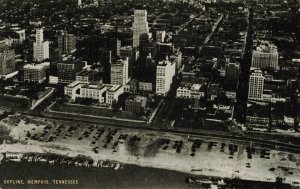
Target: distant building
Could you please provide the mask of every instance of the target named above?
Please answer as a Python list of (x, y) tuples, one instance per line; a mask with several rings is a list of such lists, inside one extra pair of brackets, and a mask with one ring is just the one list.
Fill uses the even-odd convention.
[(121, 42), (121, 40), (117, 38), (109, 38), (109, 42), (108, 46), (110, 46), (110, 48), (112, 51), (112, 55), (115, 56), (120, 56)]
[(176, 64), (176, 73), (180, 72), (180, 71), (182, 67), (182, 53), (181, 51), (177, 51), (172, 54), (170, 56), (171, 61), (174, 60)]
[(151, 67), (155, 65), (155, 61), (154, 56), (153, 58), (150, 52), (146, 58), (146, 68), (147, 68)]
[(80, 96), (80, 90), (83, 84), (84, 85), (86, 84), (78, 81), (75, 81), (71, 83), (64, 87), (64, 94), (67, 96), (71, 97), (72, 100), (75, 101), (76, 97)]
[(123, 58), (128, 57), (132, 57), (133, 55), (133, 48), (130, 46), (123, 46), (125, 47), (121, 47), (120, 50), (120, 57)]
[(39, 61), (40, 62), (44, 60), (49, 58), (49, 43), (48, 41), (44, 41), (43, 33), (43, 29), (41, 28), (36, 30), (36, 43), (35, 41), (33, 45), (34, 59), (35, 61)]
[(50, 67), (50, 63), (48, 62), (44, 62), (46, 63), (36, 64), (29, 64), (25, 65), (23, 69), (24, 77), (24, 81), (33, 82), (41, 83), (46, 80), (46, 77), (47, 71)]
[(148, 35), (149, 33), (149, 31), (147, 19), (147, 11), (145, 10), (134, 10), (134, 19), (132, 27), (133, 29), (133, 46), (134, 48), (138, 48), (140, 44), (140, 39), (141, 35)]
[(127, 83), (128, 88), (127, 90), (127, 92), (124, 88), (125, 92), (136, 93), (138, 92), (138, 80), (134, 79), (132, 80), (131, 81)]
[(236, 89), (238, 84), (240, 71), (240, 67), (238, 63), (227, 63), (225, 69), (225, 87), (229, 89), (235, 90)]
[(49, 84), (58, 84), (58, 77), (56, 76), (51, 76), (50, 74), (49, 79)]
[(1, 48), (0, 46), (0, 75), (6, 75), (15, 71), (15, 50), (10, 48), (6, 46), (2, 46)]
[(97, 72), (92, 70), (88, 71), (89, 70), (83, 70), (77, 73), (76, 74), (76, 81), (83, 82), (92, 82), (94, 79)]
[(107, 86), (94, 84), (84, 84), (86, 85), (81, 85), (80, 92), (80, 93), (79, 97), (84, 98), (90, 98), (94, 99), (99, 100), (99, 103), (104, 103), (105, 101), (105, 93), (107, 89)]
[(40, 21), (29, 21), (29, 25), (33, 26), (38, 27), (42, 25), (42, 22)]
[(123, 59), (127, 57), (128, 57), (128, 72), (129, 76), (132, 76), (133, 72), (133, 69), (136, 59), (135, 51), (133, 50), (132, 46), (125, 46), (120, 48), (120, 57)]
[(252, 60), (251, 67), (260, 68), (271, 68), (275, 70), (277, 70), (279, 69), (278, 62), (279, 54), (277, 48), (274, 44), (272, 44), (269, 42), (264, 41), (255, 48), (257, 49), (253, 51), (252, 56)]
[(147, 98), (142, 96), (129, 96), (125, 101), (125, 111), (136, 113), (139, 113), (145, 109), (147, 101)]
[(176, 97), (179, 98), (190, 98), (199, 99), (200, 97), (204, 97), (205, 95), (203, 88), (203, 86), (199, 84), (195, 84), (190, 87), (186, 87), (184, 85), (183, 87), (179, 87), (176, 92)]
[(158, 42), (157, 45), (159, 54), (165, 56), (167, 56), (169, 53), (174, 52), (174, 48), (175, 49), (173, 44), (171, 43), (166, 43)]
[(157, 31), (156, 34), (156, 41), (158, 42), (162, 42), (163, 43), (166, 36), (166, 32), (164, 31)]
[(152, 92), (154, 87), (152, 83), (150, 82), (139, 82), (139, 91), (144, 92)]
[(142, 96), (129, 96), (125, 101), (125, 111), (130, 112), (136, 113), (140, 113), (140, 112), (145, 110), (147, 102), (147, 98)]
[(248, 100), (261, 100), (263, 96), (264, 86), (264, 77), (261, 70), (257, 69), (255, 70), (253, 70), (253, 71), (250, 75), (249, 85)]
[(213, 100), (218, 97), (222, 94), (222, 89), (218, 83), (210, 83), (207, 88), (207, 98), (211, 100)]
[(124, 87), (120, 85), (106, 85), (108, 86), (108, 90), (106, 92), (106, 104), (111, 105), (114, 103), (112, 102), (117, 102), (120, 95), (124, 93)]
[(115, 102), (117, 102), (120, 95), (124, 93), (124, 87), (119, 85), (104, 84), (98, 83), (88, 83), (77, 81), (75, 81), (64, 87), (64, 94), (67, 96), (71, 97), (71, 98), (74, 102), (78, 97), (83, 98), (90, 98), (99, 100), (99, 103), (105, 103), (109, 105), (111, 105)]
[(12, 30), (17, 34), (19, 38), (19, 42), (22, 43), (26, 40), (26, 36), (25, 29), (22, 29), (18, 27), (14, 27), (10, 29)]
[(103, 82), (108, 83), (110, 83), (110, 70), (112, 59), (112, 52), (111, 50), (107, 50), (103, 48), (100, 48), (99, 51), (99, 60), (102, 66), (103, 70)]
[(171, 87), (173, 76), (175, 75), (176, 67), (176, 63), (174, 62), (170, 62), (167, 58), (166, 60), (162, 61), (159, 62), (156, 69), (156, 94), (165, 96), (167, 94)]
[(58, 77), (59, 83), (70, 83), (74, 81), (75, 81), (76, 77), (76, 73), (80, 72), (84, 66), (85, 65), (84, 62), (79, 59), (68, 59), (70, 60), (65, 60), (61, 62), (57, 63)]
[(270, 117), (271, 113), (271, 109), (269, 103), (263, 103), (261, 102), (257, 103), (253, 102), (249, 103), (248, 101), (247, 108), (246, 119), (246, 123), (248, 127), (263, 128), (269, 128)]
[(65, 32), (62, 32), (58, 37), (58, 48), (61, 54), (69, 54), (75, 51), (76, 49), (76, 36), (72, 34), (69, 34)]
[(6, 46), (10, 46), (7, 44), (7, 40), (5, 39), (1, 39), (0, 42), (0, 49), (2, 49), (6, 47)]
[(128, 73), (128, 58), (124, 59), (122, 59), (112, 62), (111, 66), (111, 70), (110, 75), (111, 84), (116, 85), (122, 85), (122, 86), (126, 84), (129, 80)]

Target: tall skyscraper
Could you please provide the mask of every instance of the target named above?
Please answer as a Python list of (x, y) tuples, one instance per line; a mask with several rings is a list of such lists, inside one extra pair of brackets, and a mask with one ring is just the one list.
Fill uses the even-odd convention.
[(133, 48), (131, 47), (133, 46), (125, 46), (120, 48), (120, 54), (119, 56), (124, 59), (124, 58), (128, 57), (129, 60), (128, 67), (129, 76), (132, 76), (133, 72), (133, 68), (135, 63), (135, 55), (134, 55), (135, 53)]
[(77, 4), (78, 2), (77, 6), (78, 4), (78, 7), (80, 7), (82, 6), (82, 1), (80, 0), (78, 0)]
[(159, 62), (156, 69), (156, 94), (165, 96), (167, 94), (171, 87), (173, 76), (175, 75), (176, 69), (176, 65), (175, 61), (171, 62), (168, 58), (166, 60), (162, 61)]
[(248, 100), (258, 100), (262, 99), (263, 92), (264, 86), (264, 77), (261, 70), (260, 69), (256, 69), (255, 71), (254, 69), (250, 76), (249, 85)]
[(257, 46), (256, 50), (253, 51), (252, 60), (251, 66), (257, 68), (271, 68), (275, 70), (277, 70), (279, 69), (278, 62), (278, 58), (279, 56), (278, 51), (276, 46), (267, 41), (263, 41)]
[(225, 73), (225, 87), (230, 90), (235, 90), (237, 86), (239, 79), (240, 67), (238, 63), (228, 63), (226, 64)]
[(58, 37), (58, 47), (61, 54), (69, 54), (73, 52), (75, 49), (76, 51), (76, 36), (72, 34), (68, 34), (67, 32), (62, 32)]
[(116, 85), (121, 85), (121, 86), (125, 85), (129, 81), (128, 72), (128, 57), (124, 58), (126, 59), (120, 59), (116, 61), (112, 62), (111, 67), (111, 73), (110, 81), (111, 79), (111, 84)]
[(15, 50), (10, 48), (6, 46), (4, 46), (0, 48), (0, 75), (5, 75), (11, 73), (15, 71)]
[(149, 35), (149, 31), (147, 19), (147, 11), (145, 10), (135, 10), (134, 13), (134, 19), (132, 29), (133, 27), (133, 46), (134, 48), (138, 48), (140, 44), (140, 39), (141, 35)]
[(41, 28), (36, 30), (36, 42), (33, 44), (34, 58), (35, 61), (39, 61), (39, 62), (49, 58), (49, 43), (48, 41), (44, 41), (43, 33), (43, 29)]

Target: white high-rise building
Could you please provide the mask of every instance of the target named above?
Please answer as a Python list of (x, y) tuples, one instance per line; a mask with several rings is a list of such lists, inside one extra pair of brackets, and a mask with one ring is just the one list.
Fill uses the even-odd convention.
[(122, 59), (116, 61), (111, 64), (111, 72), (110, 74), (111, 84), (116, 85), (120, 85), (122, 86), (127, 84), (129, 80), (128, 73), (128, 63), (129, 61), (127, 56), (126, 58), (122, 60)]
[(175, 75), (176, 69), (176, 65), (175, 61), (171, 62), (167, 59), (158, 63), (156, 71), (156, 94), (165, 96), (167, 94), (171, 87), (173, 76)]
[(135, 10), (134, 13), (134, 19), (132, 27), (133, 29), (133, 46), (134, 48), (138, 48), (140, 44), (140, 36), (144, 34), (147, 35), (149, 35), (149, 31), (147, 19), (147, 11), (145, 10)]
[(34, 59), (35, 61), (39, 61), (39, 62), (49, 58), (49, 43), (48, 41), (44, 41), (43, 33), (43, 29), (41, 28), (36, 30), (36, 41), (33, 45)]
[(81, 7), (82, 5), (82, 1), (80, 0), (78, 0), (78, 7)]
[(260, 69), (256, 69), (251, 73), (249, 83), (248, 100), (261, 100), (263, 96), (264, 85), (264, 81), (265, 77), (263, 75), (261, 70)]
[(252, 55), (252, 60), (251, 67), (262, 68), (271, 68), (275, 70), (279, 70), (278, 61), (279, 54), (276, 46), (267, 41), (261, 41), (260, 43), (253, 52)]

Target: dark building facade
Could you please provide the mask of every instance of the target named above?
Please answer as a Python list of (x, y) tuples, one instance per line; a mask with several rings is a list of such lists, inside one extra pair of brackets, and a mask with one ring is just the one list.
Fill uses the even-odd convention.
[(147, 101), (147, 98), (142, 96), (132, 96), (128, 97), (125, 101), (125, 111), (136, 113), (139, 113), (145, 109)]
[(76, 77), (76, 73), (80, 72), (84, 66), (85, 65), (83, 61), (80, 59), (76, 59), (74, 60), (68, 60), (61, 62), (57, 63), (58, 78), (58, 82), (61, 83), (70, 83), (74, 81), (75, 81)]
[(7, 47), (4, 47), (0, 48), (0, 75), (5, 75), (11, 73), (15, 71), (15, 50)]
[(76, 48), (76, 36), (72, 34), (67, 34), (66, 32), (62, 32), (58, 37), (58, 48), (60, 52), (60, 54), (69, 54), (75, 50)]
[(225, 78), (225, 88), (227, 88), (229, 90), (236, 90), (238, 83), (239, 79), (240, 67), (238, 63), (228, 63), (227, 65), (226, 63)]

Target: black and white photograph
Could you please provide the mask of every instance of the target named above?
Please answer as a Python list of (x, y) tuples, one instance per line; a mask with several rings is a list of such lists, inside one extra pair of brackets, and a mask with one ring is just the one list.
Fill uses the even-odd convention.
[(0, 0), (0, 189), (300, 189), (300, 0)]

